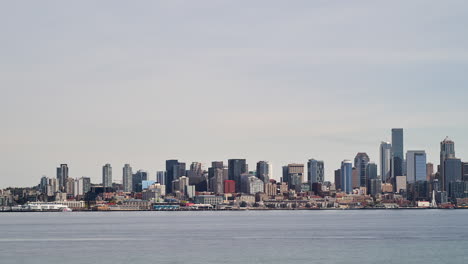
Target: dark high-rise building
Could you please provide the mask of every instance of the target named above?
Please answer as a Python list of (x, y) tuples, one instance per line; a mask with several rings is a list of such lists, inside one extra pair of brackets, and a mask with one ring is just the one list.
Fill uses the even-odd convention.
[(338, 169), (334, 171), (334, 181), (336, 190), (341, 189), (342, 189), (341, 180), (341, 169)]
[(138, 170), (135, 174), (132, 175), (132, 191), (135, 192), (142, 192), (142, 182), (148, 180), (148, 174), (147, 172), (142, 170)]
[(214, 192), (218, 194), (220, 194), (224, 193), (224, 182), (229, 179), (228, 178), (228, 170), (224, 165), (223, 161), (213, 161), (211, 166), (208, 170), (208, 190)]
[[(444, 162), (444, 171), (445, 183), (448, 188), (449, 184), (449, 183), (454, 182), (461, 181), (462, 179), (462, 164), (460, 159), (454, 158), (446, 158)], [(447, 190), (448, 193), (451, 190)]]
[(48, 178), (45, 176), (43, 176), (40, 181), (39, 188), (41, 192), (41, 193), (46, 194), (47, 192)]
[(358, 152), (354, 160), (354, 165), (357, 171), (358, 176), (359, 180), (359, 186), (362, 187), (367, 187), (366, 168), (370, 160), (368, 155), (366, 154), (368, 153), (361, 152), (359, 154)]
[(451, 199), (451, 200), (455, 202), (456, 199), (459, 198), (467, 198), (468, 196), (468, 182), (461, 181), (458, 181), (454, 182), (450, 182), (448, 183), (449, 189), (449, 196)]
[(103, 187), (112, 187), (112, 168), (110, 164), (107, 164), (103, 166), (102, 175), (102, 179)]
[(394, 179), (397, 176), (401, 176), (405, 173), (403, 173), (404, 151), (404, 142), (403, 129), (401, 128), (393, 128), (392, 131), (392, 175)]
[[(378, 177), (377, 168), (377, 164), (375, 163), (369, 162), (366, 167), (365, 172), (365, 176), (367, 180), (367, 189), (369, 194), (375, 195), (379, 190), (376, 185), (379, 183), (381, 184), (382, 182), (380, 178)], [(371, 185), (371, 180), (379, 180), (372, 183), (375, 185)], [(371, 190), (373, 187), (374, 193)]]
[(439, 166), (440, 172), (439, 170), (440, 175), (442, 191), (448, 191), (448, 185), (446, 184), (445, 165), (445, 160), (451, 158), (455, 158), (455, 151), (454, 142), (447, 137), (440, 143), (440, 168)]
[(166, 171), (157, 171), (156, 174), (156, 181), (162, 185), (167, 185)]
[(66, 185), (68, 177), (68, 172), (69, 172), (67, 164), (61, 164), (60, 167), (57, 168), (57, 176), (58, 184), (59, 188), (58, 188), (60, 192), (66, 192)]
[(468, 181), (468, 162), (463, 162), (462, 165), (462, 180), (464, 181)]
[(352, 173), (353, 171), (352, 162), (348, 160), (344, 160), (342, 163), (340, 171), (341, 175), (341, 181), (342, 191), (348, 193), (348, 194), (352, 192), (353, 188), (352, 183)]
[(228, 176), (229, 180), (231, 180), (235, 181), (236, 191), (236, 192), (240, 192), (241, 188), (241, 175), (245, 173), (248, 173), (248, 167), (245, 159), (229, 159), (228, 162)]
[(282, 173), (281, 182), (287, 183), (289, 181), (288, 176), (288, 166), (282, 166)]
[(260, 161), (257, 163), (256, 170), (256, 177), (263, 181), (265, 184), (268, 183), (271, 177), (271, 164), (267, 161)]
[(309, 159), (308, 164), (307, 162), (308, 174), (307, 173), (309, 185), (310, 183), (311, 187), (313, 183), (323, 183), (324, 181), (324, 162), (322, 161), (317, 160), (313, 159)]
[(166, 186), (166, 193), (168, 193), (168, 194), (173, 192), (172, 187), (172, 182), (181, 176), (184, 176), (185, 172), (185, 163), (179, 163), (178, 160), (166, 160), (166, 181), (167, 179)]

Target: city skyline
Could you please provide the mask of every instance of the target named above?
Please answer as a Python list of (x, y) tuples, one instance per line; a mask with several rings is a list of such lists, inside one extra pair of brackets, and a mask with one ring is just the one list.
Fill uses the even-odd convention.
[[(164, 161), (166, 164), (165, 168), (155, 168), (151, 169), (140, 167), (135, 167), (134, 171), (138, 171), (143, 170), (148, 173), (148, 179), (157, 180), (157, 174), (163, 172), (168, 175), (173, 175), (172, 171), (168, 172), (164, 170), (175, 165), (180, 167), (177, 173), (176, 177), (185, 176), (189, 177), (191, 172), (186, 164), (191, 163), (191, 167), (195, 165), (207, 172), (212, 165), (223, 161), (211, 161), (207, 162), (193, 161), (183, 161), (179, 159), (170, 159)], [(227, 168), (230, 160), (237, 161), (235, 160), (245, 161), (246, 170), (241, 173), (255, 172), (258, 167), (258, 163), (267, 162), (270, 174), (274, 175), (271, 179), (280, 181), (282, 174), (282, 168), (288, 164), (299, 164), (304, 166), (304, 175), (302, 175), (302, 182), (308, 181), (309, 174), (308, 165), (311, 160), (317, 161), (313, 158), (300, 161), (287, 162), (280, 164), (274, 164), (270, 161), (261, 160), (249, 162), (247, 159), (235, 159), (229, 158), (225, 160)], [(40, 176), (51, 178), (57, 177), (57, 183), (60, 187), (60, 179), (58, 176), (65, 165), (67, 175), (71, 178), (75, 178), (86, 177), (90, 178), (93, 183), (103, 183), (104, 177), (104, 172), (107, 167), (111, 169), (112, 163), (107, 162), (100, 165), (101, 174), (92, 176), (86, 175), (77, 175), (69, 174), (70, 163), (60, 163), (59, 167), (55, 168), (57, 174), (49, 175), (44, 174)], [(439, 165), (438, 161), (429, 160), (425, 150), (412, 150), (405, 147), (404, 155), (405, 159), (404, 162), (406, 174), (414, 175), (415, 173), (406, 171), (408, 166), (407, 161), (408, 156), (414, 153), (424, 152), (424, 167), (427, 164), (434, 164)], [(355, 158), (345, 158), (343, 161), (354, 160), (352, 167), (355, 168), (357, 156), (363, 155), (369, 159), (368, 163), (376, 163), (378, 170), (378, 175), (382, 180), (381, 159), (380, 153), (377, 160), (373, 158), (365, 152), (357, 152)], [(325, 164), (325, 171), (333, 170), (333, 174), (329, 175), (325, 172), (325, 176), (323, 180), (334, 183), (335, 179), (335, 170), (342, 167), (343, 159), (339, 165), (329, 164), (325, 161), (319, 161)], [(124, 184), (124, 173), (111, 174), (110, 181), (114, 183)], [(128, 184), (132, 185), (131, 180), (133, 163), (125, 163), (120, 166), (125, 171), (127, 165), (130, 169), (129, 175), (125, 177), (130, 181)], [(442, 155), (441, 150), (443, 143), (448, 140), (451, 144), (455, 144), (447, 135), (439, 144), (439, 159)], [(362, 180), (365, 174), (364, 170), (359, 177), (360, 186), (366, 186)], [(1, 188), (12, 187), (29, 187), (35, 184), (22, 186), (14, 185), (1, 187)], [(426, 167), (423, 173), (419, 171), (419, 180), (422, 180), (422, 174), (427, 175)], [(381, 151), (382, 145), (387, 142), (381, 141), (378, 152)], [(168, 181), (172, 181), (173, 176), (166, 176)], [(464, 157), (456, 156), (463, 163)], [(408, 178), (408, 182), (412, 182), (412, 176)], [(279, 167), (279, 170), (270, 169)], [(404, 135), (407, 131), (403, 128)], [(456, 158), (452, 154), (450, 158)], [(172, 187), (168, 187), (169, 192)], [(249, 169), (249, 163), (252, 166)], [(361, 168), (365, 170), (365, 166)]]
[[(373, 161), (378, 161), (378, 146), (381, 141), (392, 141), (388, 128), (405, 127), (405, 149), (425, 149), (429, 162), (438, 163), (440, 139), (449, 136), (457, 142), (457, 156), (468, 158), (467, 124), (463, 121), (468, 110), (466, 69), (468, 62), (468, 39), (464, 25), (468, 23), (468, 2), (397, 1), (387, 3), (367, 1), (357, 3), (256, 1), (245, 7), (243, 3), (202, 1), (161, 3), (147, 2), (138, 4), (114, 1), (110, 10), (108, 4), (84, 2), (79, 4), (24, 2), (4, 2), (0, 9), (0, 40), (3, 44), (0, 66), (0, 117), (4, 129), (0, 130), (0, 168), (4, 174), (0, 186), (25, 186), (39, 177), (56, 175), (52, 164), (67, 163), (72, 167), (70, 174), (77, 177), (86, 176), (98, 181), (102, 164), (119, 165), (129, 163), (136, 168), (145, 168), (152, 172), (164, 169), (164, 160), (172, 158), (206, 163), (240, 157), (252, 162), (267, 160), (274, 164), (275, 177), (281, 174), (281, 165), (316, 158), (325, 161), (326, 179), (332, 179), (333, 171), (344, 159), (353, 159), (357, 152), (366, 152)], [(442, 95), (448, 98), (444, 103), (439, 102)]]

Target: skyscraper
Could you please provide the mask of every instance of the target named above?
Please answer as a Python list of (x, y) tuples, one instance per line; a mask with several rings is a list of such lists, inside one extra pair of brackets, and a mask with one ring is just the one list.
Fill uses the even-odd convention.
[(386, 182), (390, 179), (391, 175), (391, 166), (392, 162), (391, 161), (392, 145), (388, 142), (381, 142), (380, 147), (380, 174), (382, 182)]
[(377, 164), (373, 162), (369, 162), (366, 167), (365, 171), (366, 177), (368, 180), (373, 179), (378, 179), (377, 166)]
[(201, 177), (203, 175), (202, 164), (203, 163), (197, 162), (192, 162), (191, 166), (190, 164), (190, 169), (188, 173), (188, 177), (190, 178), (197, 177)]
[(446, 184), (445, 167), (445, 160), (449, 158), (455, 158), (455, 150), (454, 141), (450, 140), (447, 136), (440, 144), (440, 172), (439, 170), (441, 182), (441, 187), (443, 191), (448, 191), (448, 185)]
[(286, 182), (287, 182), (290, 189), (295, 189), (303, 183), (304, 181), (303, 176), (304, 178), (304, 164), (300, 164), (292, 163), (293, 164), (289, 164), (285, 167), (283, 167), (283, 178), (286, 178)]
[(426, 180), (430, 182), (433, 180), (434, 172), (434, 167), (433, 163), (427, 163), (426, 168)]
[(147, 181), (148, 179), (148, 174), (147, 172), (142, 170), (138, 170), (135, 174), (132, 175), (132, 191), (135, 192), (142, 192), (142, 185), (143, 181)]
[(156, 181), (162, 185), (166, 185), (167, 180), (166, 177), (166, 171), (157, 171), (156, 174)]
[(334, 181), (336, 190), (341, 189), (342, 189), (341, 178), (341, 169), (338, 169), (334, 171)]
[(404, 149), (404, 142), (403, 129), (401, 128), (393, 128), (392, 131), (392, 175), (394, 179), (397, 176), (402, 176), (403, 174)]
[(351, 193), (353, 189), (352, 186), (352, 173), (353, 165), (351, 161), (349, 160), (344, 160), (343, 162), (342, 160), (340, 172), (341, 174), (341, 186), (342, 191), (347, 193)]
[(468, 181), (468, 162), (463, 162), (462, 165), (462, 181)]
[(102, 179), (103, 187), (112, 187), (112, 168), (110, 164), (106, 164), (103, 166), (102, 175)]
[(308, 181), (312, 189), (312, 184), (315, 183), (323, 183), (324, 181), (324, 162), (322, 161), (317, 160), (313, 159), (309, 159), (308, 163), (307, 164), (308, 172), (307, 177), (308, 175)]
[(367, 187), (366, 170), (366, 168), (370, 160), (368, 155), (364, 152), (360, 152), (359, 154), (358, 152), (354, 160), (354, 165), (357, 171), (358, 176), (359, 180), (359, 186), (362, 187)]
[(132, 182), (133, 179), (132, 170), (131, 166), (129, 164), (125, 164), (123, 168), (123, 182), (122, 180), (123, 186), (123, 191), (126, 192), (132, 192), (133, 185)]
[(381, 180), (378, 176), (377, 169), (377, 164), (373, 163), (374, 162), (369, 162), (366, 167), (365, 169), (365, 173), (367, 181), (367, 189), (369, 194), (375, 195), (380, 192), (381, 184)]
[(413, 151), (408, 151), (406, 156), (407, 176), (407, 182), (410, 183), (414, 183), (418, 181), (426, 181), (427, 174), (426, 163), (426, 155), (425, 151), (421, 150), (411, 150)]
[(66, 186), (68, 177), (68, 168), (67, 164), (61, 164), (60, 167), (57, 168), (57, 172), (58, 188), (60, 192), (66, 192)]
[(182, 176), (184, 176), (185, 172), (185, 163), (179, 163), (178, 160), (166, 160), (166, 181), (167, 179), (166, 186), (166, 193), (170, 194), (171, 193), (173, 192), (172, 188), (173, 186), (172, 181), (173, 181)]
[(236, 192), (240, 192), (241, 188), (241, 175), (248, 172), (248, 167), (245, 159), (229, 159), (228, 162), (228, 176), (229, 180), (231, 180), (235, 181), (236, 187)]
[[(454, 158), (446, 158), (444, 162), (444, 169), (445, 183), (448, 189), (450, 183), (463, 180), (462, 179), (462, 163), (460, 159)], [(447, 189), (447, 193), (451, 191)]]
[(260, 161), (257, 163), (256, 170), (256, 177), (263, 181), (266, 185), (267, 182), (268, 184), (271, 177), (271, 164), (267, 161)]

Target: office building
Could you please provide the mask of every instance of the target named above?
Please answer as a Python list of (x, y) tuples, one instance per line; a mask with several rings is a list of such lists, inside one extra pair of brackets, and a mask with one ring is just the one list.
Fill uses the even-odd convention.
[(359, 183), (359, 187), (367, 187), (366, 168), (370, 160), (368, 155), (364, 152), (360, 152), (359, 154), (358, 152), (354, 160), (354, 165), (356, 169), (358, 177)]
[(265, 184), (268, 183), (271, 178), (272, 167), (270, 163), (267, 161), (259, 161), (256, 166), (256, 177), (263, 181)]
[(352, 177), (353, 165), (351, 161), (349, 160), (344, 160), (341, 165), (340, 174), (341, 172), (341, 186), (342, 191), (347, 193), (351, 193), (353, 189), (352, 186)]
[(304, 164), (299, 164), (293, 163), (291, 164), (286, 165), (288, 166), (283, 166), (283, 176), (282, 180), (288, 184), (290, 190), (291, 189), (296, 189), (296, 186), (300, 186), (304, 181), (303, 182), (304, 172)]
[(454, 141), (450, 140), (447, 136), (440, 144), (440, 164), (439, 171), (441, 183), (441, 187), (443, 191), (448, 191), (448, 185), (446, 184), (445, 167), (445, 160), (451, 158), (455, 158), (455, 150)]
[(426, 155), (425, 151), (421, 150), (412, 150), (407, 152), (406, 158), (407, 174), (407, 182), (409, 183), (413, 183), (419, 181), (426, 181), (427, 176), (426, 159)]
[(386, 142), (381, 142), (380, 147), (380, 174), (382, 182), (386, 182), (390, 180), (391, 176), (392, 155), (392, 146), (390, 143)]
[(430, 182), (434, 179), (434, 167), (433, 163), (427, 163), (426, 168), (426, 180)]
[(61, 164), (60, 167), (57, 168), (57, 180), (58, 188), (60, 192), (66, 192), (66, 186), (67, 180), (69, 176), (68, 174), (69, 172), (68, 165), (66, 164)]
[(102, 179), (103, 187), (112, 187), (112, 168), (110, 164), (106, 164), (103, 166), (102, 173)]
[(392, 131), (392, 176), (394, 177), (404, 175), (403, 171), (404, 155), (404, 142), (403, 129), (401, 128), (393, 128)]
[(468, 162), (463, 162), (462, 165), (462, 181), (468, 181)]
[(323, 183), (324, 181), (324, 162), (322, 161), (317, 160), (313, 159), (309, 159), (308, 164), (307, 162), (308, 175), (307, 173), (309, 185), (310, 183), (311, 187), (313, 183)]
[(454, 200), (458, 198), (468, 198), (468, 182), (462, 181), (457, 181), (453, 182), (448, 182), (449, 188), (449, 196), (453, 202)]
[(185, 163), (181, 163), (177, 160), (166, 160), (166, 192), (168, 193), (172, 193), (172, 182), (182, 176), (185, 176), (186, 172), (186, 168)]
[(355, 188), (359, 188), (360, 186), (360, 178), (357, 170), (354, 166), (352, 169), (352, 186), (353, 190)]
[(192, 162), (191, 166), (190, 164), (190, 169), (187, 176), (190, 178), (198, 177), (202, 177), (203, 174), (202, 163), (198, 162)]
[[(460, 181), (462, 180), (462, 163), (460, 159), (454, 158), (446, 158), (444, 162), (444, 173), (445, 181), (448, 187), (448, 183)], [(450, 192), (450, 190), (447, 191)]]
[(382, 188), (382, 183), (380, 179), (378, 178), (374, 178), (376, 179), (369, 179), (369, 184), (368, 193), (373, 196), (374, 196), (381, 193), (382, 191), (381, 186)]
[(156, 181), (162, 185), (166, 185), (167, 184), (166, 171), (157, 171), (156, 174)]
[(248, 173), (248, 167), (245, 159), (229, 159), (228, 162), (228, 176), (229, 180), (231, 180), (235, 181), (236, 187), (236, 192), (240, 192), (241, 188), (241, 175), (245, 173)]
[(132, 191), (135, 192), (142, 192), (142, 182), (148, 180), (148, 174), (147, 172), (142, 170), (138, 170), (135, 174), (132, 175)]
[(230, 194), (235, 193), (235, 181), (231, 180), (225, 180), (224, 183), (224, 194)]
[(342, 190), (341, 179), (341, 171), (342, 170), (338, 169), (334, 171), (334, 181), (336, 190)]
[(395, 182), (396, 188), (396, 192), (399, 193), (406, 193), (407, 189), (407, 176), (397, 176)]
[(249, 194), (253, 194), (252, 195), (260, 192), (260, 193), (264, 192), (264, 187), (265, 185), (263, 181), (253, 175), (248, 177), (245, 180), (245, 184), (246, 188), (245, 193)]

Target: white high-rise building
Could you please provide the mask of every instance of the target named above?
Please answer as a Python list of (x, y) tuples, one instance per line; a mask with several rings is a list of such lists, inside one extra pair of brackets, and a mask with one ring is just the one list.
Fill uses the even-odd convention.
[(413, 183), (417, 181), (425, 181), (427, 172), (426, 169), (426, 155), (425, 151), (421, 150), (412, 150), (407, 152), (406, 156), (407, 178), (407, 182), (409, 183)]
[(112, 187), (112, 168), (110, 164), (107, 164), (103, 166), (102, 177), (103, 187)]
[(123, 168), (123, 191), (126, 192), (132, 192), (133, 183), (132, 178), (132, 168), (129, 164), (125, 164)]
[(380, 176), (383, 183), (388, 182), (391, 176), (391, 169), (392, 163), (391, 165), (392, 155), (392, 145), (388, 142), (381, 142), (380, 147)]

